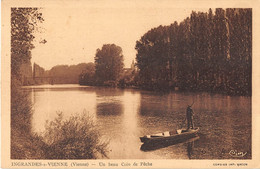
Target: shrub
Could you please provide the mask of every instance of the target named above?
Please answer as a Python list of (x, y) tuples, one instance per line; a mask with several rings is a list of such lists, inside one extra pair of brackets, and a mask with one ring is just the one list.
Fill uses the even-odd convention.
[(58, 113), (58, 117), (54, 120), (50, 122), (46, 122), (46, 129), (43, 135), (43, 139), (48, 145), (48, 149), (46, 155), (48, 159), (94, 159), (98, 158), (107, 157), (107, 146), (108, 142), (101, 142), (99, 133), (97, 128), (93, 122), (92, 118), (85, 113), (81, 115), (71, 116), (69, 119), (65, 120), (62, 113)]

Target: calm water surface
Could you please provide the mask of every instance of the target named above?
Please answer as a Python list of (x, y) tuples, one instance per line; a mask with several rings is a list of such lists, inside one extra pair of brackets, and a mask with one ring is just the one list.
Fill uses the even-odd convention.
[[(216, 94), (212, 95), (205, 93), (185, 93), (177, 92), (163, 93), (129, 89), (118, 89), (98, 87), (91, 87), (75, 85), (43, 85), (39, 86), (32, 86), (25, 89), (31, 91), (33, 106), (32, 128), (34, 132), (43, 132), (46, 120), (52, 120), (57, 116), (57, 112), (62, 111), (65, 117), (86, 112), (93, 116), (95, 123), (99, 126), (102, 139), (110, 140), (109, 147), (110, 151), (108, 156), (112, 159), (230, 159), (234, 158), (228, 153), (232, 150), (247, 153), (243, 158), (251, 158), (251, 97), (243, 97), (219, 95)], [(194, 120), (195, 126), (200, 127), (199, 137), (185, 142), (165, 147), (153, 147), (153, 150), (145, 151), (140, 149), (142, 144), (139, 139), (139, 136), (177, 129), (181, 127), (185, 116), (185, 110), (187, 105), (192, 103), (194, 101), (193, 109), (195, 112)]]

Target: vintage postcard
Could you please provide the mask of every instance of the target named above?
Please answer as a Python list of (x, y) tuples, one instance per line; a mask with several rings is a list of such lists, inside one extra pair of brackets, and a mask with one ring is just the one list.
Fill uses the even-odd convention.
[(259, 107), (259, 97), (260, 73), (258, 68), (259, 60), (259, 24), (260, 2), (256, 0), (247, 1), (241, 0), (212, 1), (142, 0), (138, 1), (128, 0), (50, 0), (43, 1), (24, 0), (2, 0), (1, 19), (2, 50), (1, 55), (1, 101), (1, 121), (2, 127), (1, 168), (260, 168), (259, 124), (260, 120)]

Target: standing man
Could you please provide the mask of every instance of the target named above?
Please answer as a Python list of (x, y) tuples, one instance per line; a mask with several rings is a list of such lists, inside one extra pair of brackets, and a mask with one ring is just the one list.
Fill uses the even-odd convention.
[(192, 129), (194, 128), (193, 121), (193, 115), (194, 113), (190, 105), (188, 105), (186, 112), (187, 124), (188, 128), (187, 129), (193, 128)]

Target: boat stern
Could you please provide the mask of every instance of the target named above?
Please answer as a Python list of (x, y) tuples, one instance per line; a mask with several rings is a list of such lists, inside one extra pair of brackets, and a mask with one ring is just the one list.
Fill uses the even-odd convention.
[(148, 136), (150, 135), (146, 136), (140, 137), (141, 142), (145, 143), (146, 142), (148, 141), (150, 137)]

